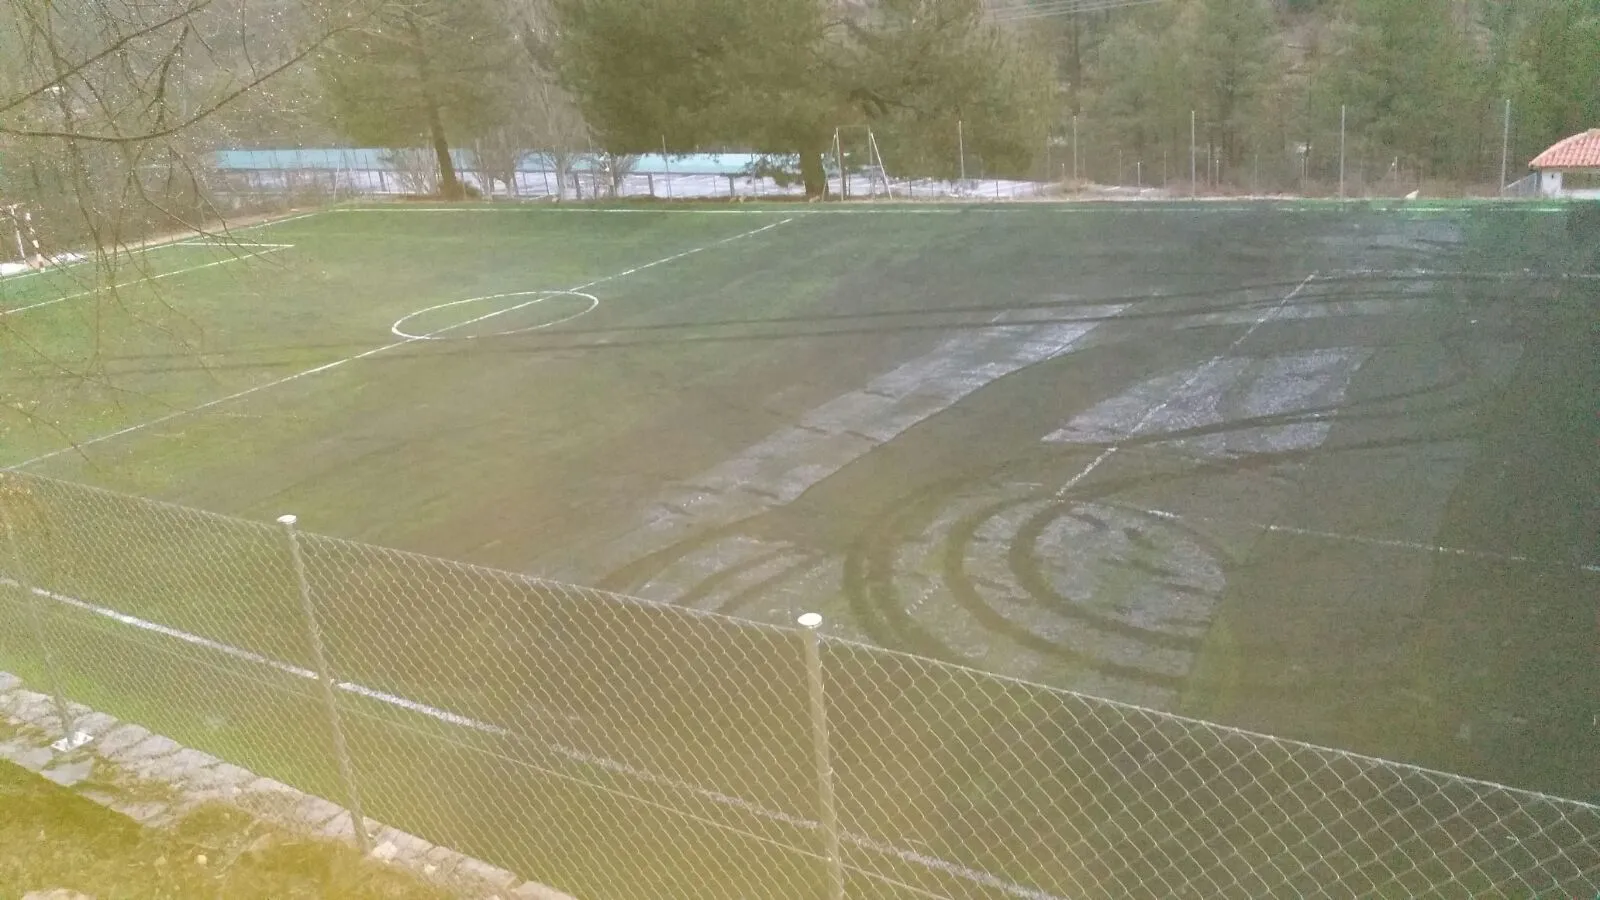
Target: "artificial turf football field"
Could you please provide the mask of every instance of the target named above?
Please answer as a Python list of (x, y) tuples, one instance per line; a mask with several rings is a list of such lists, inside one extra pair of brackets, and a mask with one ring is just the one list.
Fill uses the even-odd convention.
[(1600, 219), (1593, 206), (1038, 205), (647, 209), (349, 207), (133, 255), (98, 289), (79, 268), (0, 281), (0, 393), (28, 401), (0, 424), (0, 465), (263, 521), (293, 511), (309, 530), (781, 624), (820, 611), (830, 633), (1055, 686), (1593, 801), (1600, 796), (1595, 607), (1599, 584)]

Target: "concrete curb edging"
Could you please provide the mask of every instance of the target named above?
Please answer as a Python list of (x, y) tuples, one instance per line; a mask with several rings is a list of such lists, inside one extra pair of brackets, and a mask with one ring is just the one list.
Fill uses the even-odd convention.
[[(92, 788), (78, 790), (79, 795), (151, 827), (168, 826), (203, 804), (219, 801), (298, 834), (354, 844), (354, 832), (349, 813), (335, 804), (182, 745), (166, 737), (78, 704), (68, 704), (76, 730), (93, 738), (80, 749), (54, 751), (49, 735), (60, 729), (51, 697), (24, 689), (20, 678), (0, 671), (0, 723), (8, 723), (22, 732), (0, 743), (0, 757), (69, 788), (85, 780), (98, 764), (108, 765), (146, 790), (112, 793)], [(511, 872), (368, 818), (364, 821), (373, 847), (371, 858), (403, 868), (444, 887), (487, 898), (506, 900), (574, 900), (571, 896), (536, 882), (525, 882)]]

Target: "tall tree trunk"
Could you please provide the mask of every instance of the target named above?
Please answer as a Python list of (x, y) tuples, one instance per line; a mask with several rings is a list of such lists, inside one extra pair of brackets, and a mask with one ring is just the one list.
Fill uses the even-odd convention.
[(420, 28), (411, 12), (407, 9), (404, 22), (411, 37), (415, 64), (427, 113), (430, 138), (439, 170), (439, 195), (446, 200), (457, 201), (465, 197), (451, 157), (449, 144), (442, 119), (438, 97), (434, 89), (431, 67)]
[(823, 149), (814, 148), (801, 151), (800, 156), (801, 174), (807, 198), (825, 198), (827, 191), (827, 176), (823, 161)]
[(443, 199), (453, 201), (463, 200), (465, 195), (460, 181), (455, 170), (445, 130), (437, 106), (430, 104), (428, 112), (431, 141), (439, 169), (439, 193)]

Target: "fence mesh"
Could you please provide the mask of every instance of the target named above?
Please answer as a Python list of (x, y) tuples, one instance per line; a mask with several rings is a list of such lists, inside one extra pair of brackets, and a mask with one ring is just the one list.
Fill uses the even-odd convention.
[(249, 522), (15, 473), (0, 473), (0, 665), (85, 703), (344, 805), (358, 796), (368, 816), (584, 897), (941, 897), (1592, 896), (1600, 891), (1600, 808), (1083, 696), (872, 647), (814, 636), (477, 567)]

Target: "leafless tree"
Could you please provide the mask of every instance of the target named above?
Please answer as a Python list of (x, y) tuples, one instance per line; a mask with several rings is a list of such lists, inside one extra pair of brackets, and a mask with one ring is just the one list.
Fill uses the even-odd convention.
[[(116, 285), (140, 267), (139, 257), (130, 252), (139, 242), (158, 234), (212, 229), (222, 218), (209, 188), (211, 151), (227, 142), (232, 130), (263, 120), (273, 81), (288, 78), (331, 36), (364, 20), (382, 0), (0, 0), (0, 199), (32, 210), (47, 254), (74, 248), (91, 259), (68, 274), (80, 283), (82, 305), (119, 303)], [(107, 376), (98, 350), (66, 360), (36, 349), (27, 316), (3, 314), (0, 320), (0, 432), (21, 417), (46, 422), (41, 397), (8, 395), (6, 374), (23, 370), (99, 390), (113, 401), (120, 388)], [(142, 326), (182, 335), (183, 323), (144, 317)]]

